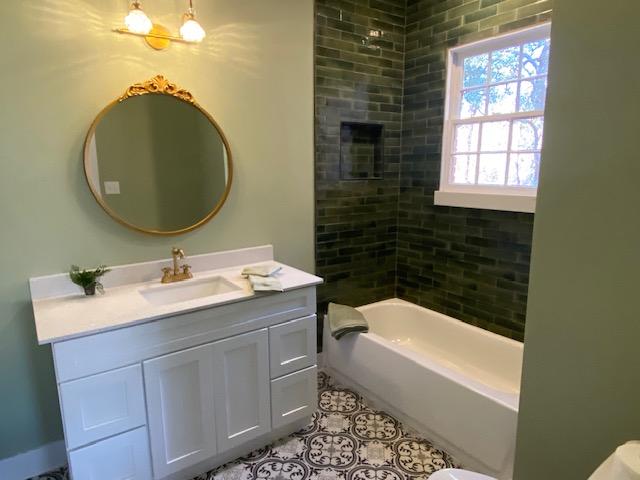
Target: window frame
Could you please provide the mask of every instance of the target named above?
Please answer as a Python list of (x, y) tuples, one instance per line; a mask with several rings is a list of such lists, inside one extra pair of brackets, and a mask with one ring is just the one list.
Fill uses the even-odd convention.
[[(535, 26), (448, 49), (447, 54), (447, 70), (440, 181), (439, 189), (435, 193), (435, 204), (453, 206), (524, 212), (535, 212), (537, 188), (502, 185), (471, 185), (455, 184), (450, 182), (452, 165), (453, 146), (456, 125), (488, 122), (494, 120), (514, 120), (521, 118), (544, 117), (544, 110), (480, 116), (463, 119), (458, 118), (457, 113), (460, 107), (463, 77), (464, 59), (470, 57), (550, 37), (551, 23), (545, 22)], [(507, 143), (511, 149), (511, 137)], [(510, 83), (511, 82), (497, 82), (497, 84)], [(478, 155), (477, 168), (480, 164)]]

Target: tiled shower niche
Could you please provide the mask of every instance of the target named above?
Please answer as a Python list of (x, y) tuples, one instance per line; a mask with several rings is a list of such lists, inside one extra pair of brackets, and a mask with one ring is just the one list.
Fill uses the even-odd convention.
[(379, 179), (383, 177), (384, 166), (383, 151), (383, 139), (384, 129), (383, 125), (376, 124), (349, 122), (342, 122), (340, 128), (340, 178), (346, 180)]

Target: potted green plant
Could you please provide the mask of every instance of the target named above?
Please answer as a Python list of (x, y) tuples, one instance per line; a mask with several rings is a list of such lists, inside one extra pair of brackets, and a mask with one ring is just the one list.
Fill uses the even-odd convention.
[(96, 289), (101, 293), (104, 293), (103, 286), (99, 280), (102, 276), (110, 271), (104, 264), (94, 269), (88, 270), (81, 269), (76, 265), (72, 265), (69, 274), (71, 281), (75, 284), (81, 286), (84, 290), (86, 296), (95, 295)]

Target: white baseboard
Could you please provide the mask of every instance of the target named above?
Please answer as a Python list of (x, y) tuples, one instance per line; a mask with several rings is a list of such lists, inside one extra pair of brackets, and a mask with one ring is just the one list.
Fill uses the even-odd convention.
[(65, 465), (67, 461), (64, 440), (52, 442), (36, 449), (7, 458), (0, 460), (0, 479), (7, 480), (24, 480), (56, 469)]

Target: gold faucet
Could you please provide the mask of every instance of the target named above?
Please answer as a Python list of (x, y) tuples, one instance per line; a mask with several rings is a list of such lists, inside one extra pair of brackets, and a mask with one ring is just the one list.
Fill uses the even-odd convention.
[[(184, 259), (185, 255), (183, 250), (176, 247), (172, 247), (173, 269), (168, 267), (162, 268), (163, 275), (161, 279), (161, 283), (171, 283), (186, 280), (194, 277), (190, 271), (190, 266), (185, 264), (181, 266), (178, 265), (178, 259)], [(179, 272), (181, 268), (183, 272)]]

